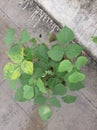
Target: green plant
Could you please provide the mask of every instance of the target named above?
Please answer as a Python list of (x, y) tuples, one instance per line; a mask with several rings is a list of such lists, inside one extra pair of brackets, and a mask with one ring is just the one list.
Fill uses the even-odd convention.
[(97, 44), (97, 36), (93, 36), (91, 37), (93, 42)]
[[(49, 44), (54, 38), (55, 42), (56, 43), (49, 48), (45, 43), (38, 44), (38, 42), (35, 38), (31, 38), (29, 34), (26, 30), (23, 30), (20, 37), (18, 41), (15, 40), (15, 30), (13, 29), (9, 29), (6, 34), (4, 40), (9, 49), (8, 52), (8, 56), (10, 57), (11, 61), (6, 64), (4, 68), (4, 74), (5, 78), (9, 80), (12, 88), (16, 91), (15, 98), (16, 101), (24, 102), (25, 101), (29, 101), (33, 99), (35, 104), (38, 104), (38, 111), (41, 118), (44, 121), (50, 118), (52, 114), (51, 108), (50, 107), (52, 106), (61, 107), (61, 104), (59, 98), (60, 98), (66, 103), (72, 103), (76, 100), (76, 96), (72, 96), (69, 91), (74, 91), (79, 90), (84, 87), (83, 80), (84, 82), (85, 76), (81, 71), (81, 67), (83, 67), (87, 62), (88, 61), (86, 57), (80, 55), (83, 50), (83, 48), (76, 43), (72, 43), (72, 41), (75, 37), (73, 31), (69, 28), (66, 25), (65, 27), (61, 29), (59, 33), (55, 36), (56, 35), (52, 35), (55, 37), (50, 36), (49, 40)], [(26, 43), (30, 43), (29, 47), (28, 45), (27, 47)], [(18, 86), (21, 82), (20, 87), (16, 87), (17, 84)]]

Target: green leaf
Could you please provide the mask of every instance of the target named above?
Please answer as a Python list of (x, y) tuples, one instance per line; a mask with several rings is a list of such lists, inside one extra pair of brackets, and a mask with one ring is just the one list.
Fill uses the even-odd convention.
[(43, 75), (45, 71), (41, 68), (35, 68), (35, 70), (33, 76), (36, 78), (41, 78)]
[(37, 82), (37, 80), (32, 77), (28, 80), (28, 84), (31, 86), (36, 86)]
[(25, 43), (29, 41), (30, 41), (31, 38), (29, 33), (25, 30), (24, 29), (21, 33), (21, 36), (19, 42), (21, 44)]
[(21, 87), (17, 89), (15, 95), (15, 100), (18, 101), (23, 102), (28, 100), (24, 98), (23, 95), (23, 87)]
[(92, 36), (92, 41), (97, 44), (97, 36)]
[(48, 99), (48, 101), (50, 104), (50, 105), (58, 107), (61, 107), (60, 101), (55, 97), (52, 97)]
[(60, 62), (58, 69), (58, 72), (63, 72), (68, 71), (66, 72), (71, 72), (73, 68), (73, 64), (68, 60), (62, 60), (64, 61)]
[(58, 84), (61, 83), (61, 82), (62, 81), (57, 78), (50, 78), (47, 82), (47, 84), (51, 90), (52, 89)]
[(45, 44), (39, 44), (37, 47), (32, 50), (32, 52), (36, 57), (42, 61), (46, 62), (47, 64), (48, 60), (48, 56), (47, 53), (48, 49)]
[(10, 80), (9, 83), (10, 87), (12, 90), (16, 90), (17, 88), (17, 83), (19, 83), (19, 80)]
[(59, 61), (63, 58), (63, 54), (64, 54), (63, 48), (60, 47), (62, 46), (56, 45), (54, 46), (48, 51), (48, 55), (51, 59), (55, 61)]
[(77, 72), (75, 72), (69, 76), (68, 79), (71, 83), (76, 83), (84, 80), (85, 79), (85, 75), (83, 73)]
[(68, 77), (74, 72), (70, 72), (72, 73), (69, 73), (64, 76), (64, 80), (66, 84), (67, 87), (72, 91), (76, 91), (81, 89), (85, 87), (83, 83), (84, 82), (71, 83), (68, 79)]
[(82, 82), (78, 82), (76, 83), (69, 83), (68, 86), (71, 91), (77, 91), (83, 88), (84, 88), (84, 84)]
[(64, 85), (60, 83), (61, 84), (58, 84), (54, 87), (53, 92), (54, 95), (62, 95), (66, 94), (67, 90), (65, 86)]
[(70, 45), (66, 48), (65, 53), (66, 51), (66, 56), (71, 59), (71, 58), (75, 58), (82, 52), (83, 48), (77, 44), (75, 44), (75, 43)]
[(41, 93), (38, 88), (39, 87), (34, 86), (34, 101), (36, 97), (40, 94), (41, 94)]
[(8, 52), (8, 56), (10, 57), (13, 62), (18, 63), (22, 62), (23, 58), (24, 60), (23, 53), (23, 49), (22, 47), (21, 49), (19, 45), (15, 45), (11, 48), (10, 49)]
[(49, 119), (52, 115), (52, 112), (50, 108), (46, 105), (39, 107), (38, 110), (40, 117), (43, 121), (45, 121)]
[(34, 100), (35, 105), (36, 104), (41, 104), (39, 105), (45, 104), (47, 99), (45, 98), (47, 97), (45, 97), (40, 94), (39, 95), (38, 94)]
[(26, 47), (24, 51), (25, 56), (24, 54), (24, 56), (25, 60), (32, 61), (33, 61), (34, 57), (32, 55), (32, 51), (30, 47)]
[[(48, 68), (48, 63), (43, 62), (45, 61), (40, 60), (34, 64), (34, 68), (42, 68), (43, 71), (45, 72)], [(35, 70), (37, 69), (33, 69)]]
[(81, 56), (79, 57), (78, 58), (76, 62), (75, 61), (75, 66), (77, 69), (81, 69), (81, 67), (82, 67), (87, 63), (88, 59), (86, 57), (82, 56)]
[(15, 29), (8, 29), (8, 30), (4, 38), (4, 40), (7, 46), (10, 47), (15, 40), (15, 36), (14, 38), (15, 33)]
[(73, 31), (69, 28), (66, 26), (65, 27), (61, 29), (59, 33), (57, 34), (57, 38), (58, 42), (62, 43), (63, 44), (67, 43), (73, 40), (75, 36), (74, 35)]
[(21, 85), (25, 85), (29, 83), (28, 82), (31, 77), (32, 76), (24, 73), (20, 76), (20, 82), (23, 84)]
[(23, 91), (23, 96), (25, 99), (29, 99), (28, 100), (33, 98), (34, 96), (34, 88), (33, 87), (28, 85), (24, 85), (23, 87), (24, 93)]
[(36, 42), (38, 41), (34, 38), (31, 38), (30, 41), (31, 42), (34, 44), (38, 43)]
[(25, 73), (30, 75), (31, 74), (32, 76), (33, 72), (33, 63), (29, 61), (24, 60), (22, 64), (21, 63), (21, 68), (23, 71)]
[(10, 80), (14, 80), (20, 77), (21, 73), (20, 72), (20, 68), (16, 65), (9, 62), (9, 63), (6, 64), (4, 68), (4, 77)]
[(37, 81), (37, 86), (42, 93), (47, 93), (47, 91), (42, 80), (39, 78)]
[(62, 97), (62, 98), (64, 102), (70, 104), (68, 103), (72, 103), (76, 101), (76, 96), (67, 95), (67, 96)]

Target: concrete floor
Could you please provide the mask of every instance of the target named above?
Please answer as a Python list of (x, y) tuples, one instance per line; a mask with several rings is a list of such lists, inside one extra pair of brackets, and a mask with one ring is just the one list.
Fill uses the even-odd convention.
[(9, 60), (6, 54), (7, 49), (4, 43), (3, 38), (5, 33), (7, 29), (11, 27), (16, 28), (17, 32), (16, 36), (18, 37), (20, 32), (23, 28), (27, 28), (27, 30), (32, 34), (30, 35), (38, 37), (41, 32), (44, 39), (42, 40), (46, 39), (48, 33), (51, 31), (46, 22), (41, 20), (40, 21), (33, 29), (33, 22), (35, 22), (35, 19), (29, 22), (27, 20), (31, 18), (32, 12), (28, 9), (22, 10), (20, 3), (19, 5), (20, 0), (15, 1), (13, 0), (0, 0), (0, 130), (60, 130), (97, 130), (97, 64), (95, 64), (91, 59), (90, 61), (87, 65), (87, 66), (82, 69), (86, 73), (87, 77), (85, 82), (86, 86), (83, 90), (80, 91), (75, 93), (78, 97), (77, 101), (73, 104), (68, 105), (62, 103), (62, 108), (58, 109), (54, 108), (52, 108), (53, 112), (54, 112), (52, 117), (48, 122), (44, 123), (42, 123), (37, 113), (36, 107), (37, 106), (33, 105), (33, 102), (29, 102), (23, 103), (15, 102), (13, 98), (14, 94), (15, 93), (11, 90), (10, 89), (8, 83), (3, 77), (3, 68), (6, 62)]

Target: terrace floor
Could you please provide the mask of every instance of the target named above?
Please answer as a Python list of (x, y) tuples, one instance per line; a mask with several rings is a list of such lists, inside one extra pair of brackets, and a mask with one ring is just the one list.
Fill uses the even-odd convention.
[[(24, 28), (25, 28), (30, 32), (32, 36), (39, 37), (40, 32), (42, 35), (42, 40), (44, 40), (47, 38), (47, 34), (53, 29), (48, 26), (48, 25), (47, 21), (43, 21), (41, 18), (36, 25), (36, 21), (39, 19), (37, 15), (33, 15), (35, 11), (34, 9), (38, 7), (36, 6), (33, 7), (34, 12), (30, 10), (32, 9), (26, 8), (24, 9), (21, 4), (23, 3), (19, 0), (16, 1), (12, 0), (0, 0), (0, 130), (60, 130), (97, 130), (97, 65), (90, 57), (90, 60), (86, 67), (82, 68), (85, 73), (87, 78), (86, 77), (85, 85), (86, 87), (78, 92), (75, 92), (78, 98), (76, 102), (73, 104), (68, 105), (66, 104), (62, 104), (62, 107), (58, 109), (54, 108), (53, 109), (53, 116), (48, 122), (42, 123), (37, 113), (36, 106), (31, 102), (20, 103), (13, 100), (14, 93), (9, 87), (9, 85), (7, 81), (3, 78), (3, 68), (4, 66), (7, 62), (9, 60), (6, 54), (7, 50), (3, 39), (6, 32), (8, 28), (15, 28), (17, 33), (16, 35), (18, 38), (20, 31)], [(57, 26), (56, 21), (55, 24), (56, 28)], [(47, 15), (45, 12), (45, 16), (47, 17)], [(53, 20), (50, 16), (48, 17)]]

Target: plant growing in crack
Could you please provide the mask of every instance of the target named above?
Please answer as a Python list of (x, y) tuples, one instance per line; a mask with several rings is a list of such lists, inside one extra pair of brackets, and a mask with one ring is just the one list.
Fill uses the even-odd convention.
[[(52, 113), (51, 106), (60, 107), (61, 107), (61, 103), (59, 99), (61, 99), (66, 103), (72, 103), (76, 101), (76, 96), (72, 95), (70, 91), (74, 91), (79, 90), (84, 87), (84, 84), (85, 76), (81, 71), (81, 69), (87, 62), (88, 61), (86, 57), (81, 55), (83, 48), (76, 43), (72, 43), (72, 41), (75, 37), (73, 31), (65, 25), (56, 36), (53, 34), (54, 37), (50, 36), (49, 40), (49, 44), (54, 38), (55, 40), (55, 44), (50, 47), (48, 47), (45, 43), (39, 44), (38, 45), (38, 41), (34, 38), (31, 38), (29, 33), (25, 30), (22, 31), (20, 37), (18, 41), (15, 39), (15, 30), (13, 29), (9, 29), (6, 34), (4, 38), (5, 42), (9, 49), (8, 51), (8, 55), (11, 60), (11, 61), (6, 64), (4, 68), (4, 74), (5, 78), (9, 80), (11, 87), (16, 91), (15, 96), (15, 100), (18, 101), (22, 102), (27, 101), (34, 100), (34, 103), (38, 105), (38, 111), (41, 118), (44, 121), (48, 120), (51, 117)], [(30, 46), (27, 46), (26, 42), (30, 44)], [(18, 85), (17, 82), (21, 82)]]

